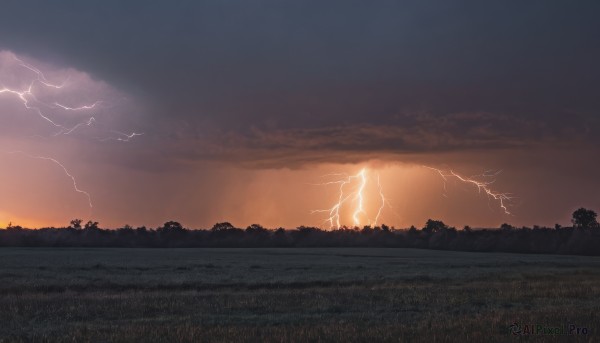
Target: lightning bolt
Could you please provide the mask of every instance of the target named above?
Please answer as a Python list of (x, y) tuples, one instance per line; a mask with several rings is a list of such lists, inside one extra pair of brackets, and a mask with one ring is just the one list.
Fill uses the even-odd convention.
[(366, 176), (365, 174), (366, 172), (364, 168), (358, 174), (360, 178), (360, 183), (359, 190), (356, 192), (355, 199), (358, 203), (358, 205), (353, 215), (353, 219), (355, 227), (360, 225), (360, 221), (359, 216), (360, 214), (364, 214), (365, 212), (363, 204), (364, 202), (364, 198), (363, 194), (366, 183)]
[(90, 126), (95, 122), (95, 118), (94, 117), (90, 117), (86, 122), (83, 122), (76, 125), (70, 129), (65, 131), (60, 131), (57, 133), (53, 135), (56, 136), (63, 134), (63, 135), (67, 135), (71, 133), (77, 129), (82, 126)]
[(382, 186), (381, 187), (380, 177), (378, 173), (377, 177), (377, 181), (378, 189), (381, 200), (381, 204), (378, 211), (374, 221), (373, 225), (377, 225), (377, 223), (382, 214), (382, 212), (386, 204), (386, 199), (383, 193)]
[(85, 105), (78, 107), (68, 107), (70, 106), (63, 105), (57, 102), (54, 103), (54, 105), (65, 110), (70, 111), (77, 111), (93, 109), (101, 103), (103, 102), (101, 101), (97, 101), (90, 105)]
[[(0, 70), (10, 70), (7, 74), (0, 74), (0, 98), (10, 98), (14, 99), (27, 110), (37, 114), (45, 123), (49, 123), (52, 128), (53, 133), (47, 136), (33, 135), (33, 137), (40, 137), (46, 139), (63, 135), (69, 135), (82, 128), (94, 126), (97, 120), (93, 115), (101, 108), (107, 108), (111, 105), (105, 105), (104, 101), (100, 100), (90, 103), (79, 104), (70, 102), (54, 101), (53, 97), (64, 94), (73, 86), (66, 87), (70, 79), (70, 75), (60, 84), (51, 82), (42, 71), (35, 66), (28, 64), (11, 52), (0, 51), (0, 57), (4, 57), (0, 62), (3, 62)], [(41, 160), (49, 162), (61, 168), (64, 173), (71, 181), (75, 192), (85, 195), (91, 213), (93, 206), (91, 194), (80, 188), (75, 177), (62, 162), (52, 157), (30, 154), (19, 150), (6, 153), (9, 154), (19, 154), (28, 158)], [(112, 140), (127, 142), (144, 134), (135, 132), (125, 133), (118, 131), (111, 131), (110, 137), (99, 141)], [(62, 115), (71, 112), (81, 113), (86, 118), (75, 124), (61, 122), (58, 118)], [(9, 85), (13, 77), (20, 82), (19, 86)]]
[(20, 154), (33, 159), (37, 159), (49, 161), (59, 166), (67, 176), (71, 179), (73, 186), (74, 190), (79, 193), (84, 194), (87, 198), (90, 209), (93, 208), (92, 199), (90, 193), (79, 188), (77, 182), (75, 178), (62, 163), (55, 159), (50, 157), (33, 155), (26, 153), (22, 151), (12, 151), (7, 154)]
[(66, 83), (68, 79), (63, 82), (63, 84), (59, 85), (54, 84), (49, 82), (44, 75), (40, 70), (24, 62), (13, 54), (12, 53), (12, 58), (16, 61), (17, 61), (19, 65), (31, 71), (36, 74), (37, 78), (37, 81), (45, 86), (52, 88), (59, 89), (63, 88)]
[(112, 140), (124, 142), (128, 142), (135, 137), (144, 135), (144, 133), (139, 133), (133, 132), (129, 134), (128, 134), (121, 132), (112, 130), (110, 131), (118, 135), (117, 137), (109, 137), (101, 139), (99, 140), (102, 141), (107, 141)]
[(6, 93), (16, 95), (22, 102), (25, 107), (29, 110), (33, 110), (39, 114), (39, 116), (54, 126), (58, 128), (65, 129), (62, 125), (56, 123), (52, 120), (43, 114), (41, 110), (37, 107), (32, 106), (29, 104), (29, 100), (27, 96), (35, 97), (32, 92), (33, 84), (32, 82), (26, 90), (21, 91), (10, 89), (6, 87), (0, 89), (0, 94)]
[[(315, 184), (320, 186), (333, 185), (339, 185), (337, 201), (334, 205), (327, 209), (312, 210), (310, 214), (319, 213), (328, 213), (329, 217), (324, 222), (329, 224), (330, 228), (338, 228), (342, 226), (342, 219), (341, 212), (346, 203), (350, 202), (354, 205), (354, 209), (352, 213), (352, 220), (355, 227), (361, 226), (361, 217), (368, 216), (365, 206), (367, 199), (365, 192), (371, 178), (368, 177), (368, 169), (362, 168), (359, 172), (353, 175), (349, 175), (341, 173), (329, 174), (324, 176), (339, 176), (343, 177), (342, 179), (323, 183)], [(382, 214), (384, 208), (387, 204), (380, 181), (379, 175), (377, 175), (377, 185), (379, 194), (381, 201), (379, 209), (373, 221), (368, 219), (368, 225), (376, 225)], [(354, 190), (347, 191), (346, 188), (353, 184), (357, 185)]]
[(494, 191), (490, 187), (495, 181), (495, 179), (488, 181), (480, 181), (476, 179), (477, 177), (482, 178), (494, 178), (499, 175), (502, 171), (486, 171), (480, 175), (469, 177), (465, 177), (458, 174), (452, 170), (444, 171), (440, 169), (427, 166), (422, 166), (434, 171), (440, 175), (444, 182), (444, 190), (446, 190), (446, 183), (449, 178), (455, 178), (459, 181), (468, 184), (474, 185), (477, 189), (479, 193), (485, 193), (488, 197), (498, 201), (500, 208), (508, 215), (513, 214), (508, 210), (507, 203), (515, 198), (509, 193), (502, 193)]
[(86, 111), (94, 109), (102, 102), (98, 100), (92, 104), (75, 107), (68, 106), (55, 102), (52, 104), (44, 103), (37, 98), (34, 91), (36, 82), (48, 88), (58, 89), (62, 89), (65, 85), (68, 79), (61, 84), (57, 84), (51, 83), (39, 69), (24, 62), (13, 54), (12, 58), (16, 61), (18, 66), (22, 67), (34, 73), (35, 76), (26, 89), (13, 89), (2, 85), (0, 89), (0, 94), (7, 94), (14, 95), (23, 105), (27, 109), (35, 112), (44, 120), (60, 130), (54, 136), (70, 134), (82, 126), (90, 126), (95, 120), (94, 116), (89, 118), (83, 122), (70, 127), (58, 123), (47, 115), (42, 110), (39, 105), (47, 108), (56, 109), (61, 109), (67, 111)]

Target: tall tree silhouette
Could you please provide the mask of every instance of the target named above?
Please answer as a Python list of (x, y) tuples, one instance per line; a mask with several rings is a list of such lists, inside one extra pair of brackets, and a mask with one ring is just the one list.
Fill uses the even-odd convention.
[(572, 222), (574, 227), (583, 228), (592, 228), (599, 227), (599, 223), (597, 221), (597, 215), (594, 211), (583, 208), (581, 208), (573, 212), (572, 217)]
[(70, 221), (71, 228), (77, 229), (81, 229), (82, 227), (81, 225), (83, 221), (82, 219), (74, 219)]

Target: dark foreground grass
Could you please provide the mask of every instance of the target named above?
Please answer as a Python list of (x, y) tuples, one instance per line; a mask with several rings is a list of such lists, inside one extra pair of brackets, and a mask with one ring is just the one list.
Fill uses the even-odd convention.
[[(134, 250), (105, 249), (91, 250), (41, 250), (12, 249), (0, 251), (0, 324), (0, 342), (57, 341), (64, 342), (259, 341), (276, 342), (335, 341), (496, 342), (519, 341), (600, 341), (600, 272), (597, 259), (563, 256), (478, 254), (409, 250), (362, 249)], [(517, 337), (510, 335), (509, 327), (513, 322), (554, 327), (572, 324), (587, 328), (588, 335), (536, 335)]]

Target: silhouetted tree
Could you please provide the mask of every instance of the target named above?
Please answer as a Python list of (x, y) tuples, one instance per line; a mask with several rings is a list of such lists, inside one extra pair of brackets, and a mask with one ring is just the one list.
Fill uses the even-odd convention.
[(245, 231), (250, 234), (262, 234), (267, 232), (268, 230), (262, 226), (258, 224), (253, 224), (249, 226), (248, 226)]
[(7, 230), (20, 230), (24, 228), (19, 225), (15, 225), (11, 222), (10, 222), (7, 227)]
[(80, 229), (82, 228), (81, 223), (82, 225), (83, 220), (79, 219), (74, 219), (70, 221), (71, 228), (76, 229)]
[[(88, 221), (84, 226), (84, 229), (88, 230), (89, 229), (98, 229), (98, 227), (99, 223), (97, 222)], [(80, 224), (79, 225), (80, 227)]]
[(429, 233), (433, 233), (449, 227), (441, 221), (429, 219), (426, 223), (424, 229), (423, 227), (423, 231)]
[(169, 232), (182, 231), (184, 230), (182, 225), (178, 222), (174, 221), (167, 221), (169, 222), (165, 222), (161, 228), (159, 228), (159, 231)]
[(594, 211), (583, 208), (581, 208), (573, 212), (572, 217), (572, 222), (574, 227), (581, 228), (595, 228), (599, 226), (599, 224), (596, 219), (598, 215)]
[(223, 223), (218, 223), (214, 224), (211, 230), (215, 232), (218, 231), (223, 231), (230, 230), (235, 228), (231, 223), (227, 222), (221, 222)]

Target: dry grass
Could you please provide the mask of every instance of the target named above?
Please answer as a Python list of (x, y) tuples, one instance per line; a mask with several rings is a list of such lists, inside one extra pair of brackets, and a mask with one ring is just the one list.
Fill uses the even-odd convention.
[[(517, 339), (509, 335), (508, 326), (514, 322), (559, 326), (571, 323), (589, 328), (588, 336), (564, 337), (584, 341), (598, 341), (600, 305), (600, 259), (564, 256), (483, 254), (391, 249), (184, 249), (179, 250), (59, 249), (1, 249), (0, 254), (0, 341), (156, 342), (241, 341), (295, 342), (316, 341), (441, 341), (504, 342)], [(558, 337), (538, 336), (529, 338), (536, 341), (554, 341)]]

